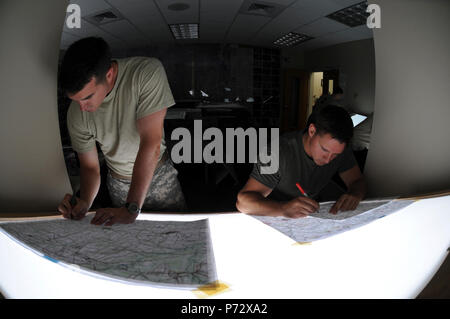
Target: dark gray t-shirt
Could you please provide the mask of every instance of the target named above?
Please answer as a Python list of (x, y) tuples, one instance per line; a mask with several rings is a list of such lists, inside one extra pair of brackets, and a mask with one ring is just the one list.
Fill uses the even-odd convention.
[(250, 176), (273, 190), (269, 197), (273, 199), (283, 201), (292, 199), (301, 196), (300, 190), (296, 187), (296, 183), (299, 183), (307, 194), (313, 198), (317, 198), (320, 192), (329, 182), (336, 172), (341, 173), (353, 167), (357, 164), (352, 151), (348, 145), (341, 154), (329, 163), (323, 166), (319, 166), (314, 163), (313, 159), (306, 154), (303, 146), (302, 131), (298, 131), (288, 133), (279, 138), (279, 168), (277, 172), (273, 174), (261, 174), (261, 166), (265, 166), (259, 161), (254, 164), (253, 170)]

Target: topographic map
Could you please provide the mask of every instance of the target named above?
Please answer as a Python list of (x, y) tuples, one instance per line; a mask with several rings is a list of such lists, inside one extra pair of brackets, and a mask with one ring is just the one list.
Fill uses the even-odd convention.
[(318, 211), (310, 215), (311, 217), (329, 219), (337, 220), (341, 220), (349, 218), (371, 210), (378, 207), (387, 204), (392, 200), (368, 200), (360, 202), (358, 206), (355, 210), (351, 211), (340, 211), (336, 214), (329, 213), (330, 209), (334, 205), (335, 201), (323, 202), (320, 203), (320, 206)]
[(304, 218), (292, 219), (294, 218), (261, 216), (251, 216), (300, 243), (311, 242), (315, 240), (323, 239), (364, 225), (395, 212), (413, 203), (413, 200), (372, 200), (368, 201), (362, 201), (355, 211), (339, 212), (335, 215), (327, 212), (335, 202), (321, 202), (319, 211)]
[(187, 222), (138, 220), (129, 225), (95, 226), (90, 224), (91, 216), (87, 216), (82, 221), (77, 221), (64, 219), (0, 223), (0, 227), (13, 239), (38, 254), (48, 259), (68, 267), (82, 271), (92, 275), (115, 280), (160, 286), (174, 286), (180, 288), (196, 287), (210, 283), (217, 280), (213, 253), (207, 219)]

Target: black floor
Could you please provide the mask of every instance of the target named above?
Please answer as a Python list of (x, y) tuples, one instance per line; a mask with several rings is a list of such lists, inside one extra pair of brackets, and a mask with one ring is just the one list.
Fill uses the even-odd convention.
[(246, 183), (252, 168), (252, 164), (231, 164), (227, 165), (221, 164), (203, 164), (186, 164), (174, 165), (179, 173), (179, 178), (188, 207), (188, 210), (192, 212), (223, 212), (236, 211), (235, 205), (238, 192)]

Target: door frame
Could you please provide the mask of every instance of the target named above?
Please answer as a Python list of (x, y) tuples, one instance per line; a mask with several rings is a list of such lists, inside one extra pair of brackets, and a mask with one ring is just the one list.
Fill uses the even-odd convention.
[[(283, 101), (281, 111), (281, 121), (280, 134), (291, 131), (304, 129), (306, 125), (308, 108), (309, 94), (309, 81), (311, 72), (306, 70), (289, 68), (283, 71)], [(298, 102), (293, 105), (292, 97), (295, 92), (294, 90), (298, 90)], [(299, 80), (298, 84), (293, 87), (295, 78)], [(296, 120), (291, 118), (290, 114), (296, 114)], [(294, 112), (292, 108), (297, 108), (298, 112)]]

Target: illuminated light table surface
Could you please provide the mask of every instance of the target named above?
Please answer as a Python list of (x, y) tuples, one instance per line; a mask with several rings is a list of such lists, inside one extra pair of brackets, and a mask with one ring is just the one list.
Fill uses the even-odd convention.
[[(446, 257), (450, 243), (450, 195), (420, 200), (390, 215), (349, 231), (304, 245), (300, 245), (290, 238), (250, 216), (238, 213), (192, 214), (141, 214), (138, 219), (189, 221), (208, 218), (209, 222), (218, 280), (230, 288), (207, 297), (212, 298), (236, 298), (267, 299), (276, 298), (415, 298), (433, 277)], [(200, 297), (192, 290), (154, 287), (118, 282), (94, 277), (69, 269), (45, 259), (25, 248), (4, 234), (0, 232), (0, 291), (7, 298), (167, 298), (196, 299)]]

